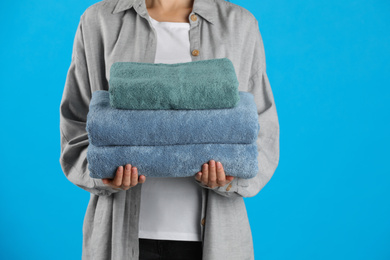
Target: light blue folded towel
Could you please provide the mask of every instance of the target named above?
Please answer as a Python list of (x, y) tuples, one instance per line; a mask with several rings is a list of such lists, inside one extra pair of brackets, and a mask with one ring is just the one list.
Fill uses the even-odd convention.
[(220, 58), (216, 59), (212, 59), (170, 64), (160, 63), (126, 62), (117, 62), (113, 63), (110, 69), (109, 89), (110, 95), (110, 106), (121, 109), (207, 109), (228, 108), (233, 107), (239, 102), (238, 89), (239, 83), (236, 75), (234, 66), (230, 59), (226, 58)]
[(258, 165), (257, 160), (258, 152), (256, 142), (250, 144), (197, 144), (177, 145), (155, 146), (103, 146), (99, 147), (89, 144), (87, 152), (88, 168), (90, 172), (90, 177), (95, 178), (114, 178), (118, 166), (125, 165), (129, 163), (133, 166), (137, 167), (139, 175), (158, 177), (184, 177), (193, 176), (202, 169), (202, 165), (212, 159), (222, 163), (226, 175), (244, 178), (253, 178), (258, 173)]
[(186, 144), (214, 143), (231, 144), (249, 144), (256, 141), (260, 127), (258, 120), (257, 110), (253, 95), (248, 92), (239, 92), (240, 101), (236, 107), (224, 109), (194, 110), (135, 110), (117, 109), (110, 106), (109, 101), (109, 92), (104, 90), (99, 90), (92, 93), (92, 97), (89, 108), (86, 127), (89, 137), (89, 142), (95, 146), (128, 145), (163, 145)]

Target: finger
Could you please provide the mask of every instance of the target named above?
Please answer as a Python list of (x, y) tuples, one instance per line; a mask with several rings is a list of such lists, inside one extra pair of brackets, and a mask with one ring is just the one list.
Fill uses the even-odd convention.
[(217, 185), (216, 180), (216, 168), (215, 161), (213, 160), (211, 160), (209, 164), (210, 165), (209, 169), (208, 184), (209, 187), (213, 188)]
[(199, 172), (195, 175), (195, 179), (199, 181), (201, 181), (202, 173), (203, 172)]
[(216, 164), (216, 169), (217, 167), (216, 171), (217, 185), (220, 186), (224, 186), (226, 181), (225, 173), (223, 169), (222, 164), (218, 161)]
[(226, 176), (226, 180), (229, 182), (231, 182), (234, 178), (234, 176)]
[[(115, 178), (114, 179), (112, 182), (112, 184), (118, 187), (120, 187), (122, 185), (123, 173), (123, 167), (118, 167)], [(126, 169), (125, 171), (127, 170), (127, 166), (129, 165), (126, 165)]]
[(208, 176), (209, 166), (206, 162), (204, 165), (203, 163), (202, 169), (202, 173), (201, 180), (202, 184), (207, 185), (208, 183)]
[(131, 181), (131, 172), (128, 170), (126, 170), (124, 174), (122, 184), (124, 188), (124, 189), (128, 189), (130, 187)]
[(131, 179), (131, 185), (129, 186), (133, 187), (138, 184), (138, 171), (136, 167), (134, 167), (132, 168)]
[(146, 176), (144, 175), (140, 175), (139, 178), (138, 182), (140, 183), (144, 183), (146, 180)]

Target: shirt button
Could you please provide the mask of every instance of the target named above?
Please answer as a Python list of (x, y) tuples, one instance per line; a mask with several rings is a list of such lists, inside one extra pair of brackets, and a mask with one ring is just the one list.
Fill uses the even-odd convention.
[(201, 222), (201, 223), (204, 227), (205, 223), (205, 218), (203, 218)]
[(192, 21), (196, 21), (197, 20), (197, 16), (194, 14), (193, 13), (190, 17)]
[(199, 50), (195, 49), (192, 51), (192, 55), (194, 56), (198, 56), (199, 54)]
[(231, 189), (232, 185), (231, 182), (226, 189), (226, 191), (229, 191)]

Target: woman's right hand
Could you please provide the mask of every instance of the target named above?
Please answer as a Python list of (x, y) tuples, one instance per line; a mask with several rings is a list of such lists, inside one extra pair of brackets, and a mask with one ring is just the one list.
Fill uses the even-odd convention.
[(102, 179), (103, 183), (115, 189), (118, 189), (127, 190), (130, 188), (135, 186), (139, 183), (144, 183), (146, 179), (145, 175), (140, 175), (138, 179), (138, 169), (135, 167), (131, 167), (131, 164), (127, 164), (124, 171), (124, 167), (120, 166), (117, 168), (116, 175), (114, 179), (110, 179), (106, 178)]

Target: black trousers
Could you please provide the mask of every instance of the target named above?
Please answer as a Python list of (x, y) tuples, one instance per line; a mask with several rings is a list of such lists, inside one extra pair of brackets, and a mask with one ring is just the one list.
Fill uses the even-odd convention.
[(153, 260), (157, 259), (162, 260), (202, 260), (202, 241), (191, 241), (169, 240), (157, 240), (153, 239), (139, 238), (139, 252), (140, 250), (139, 260)]

